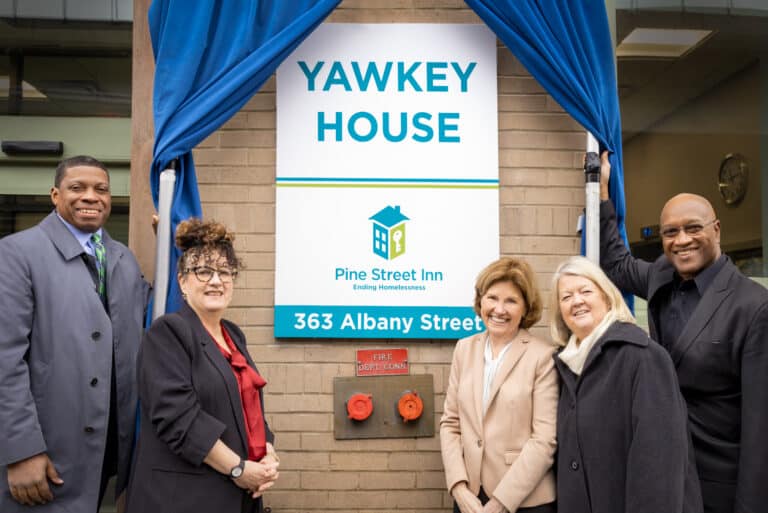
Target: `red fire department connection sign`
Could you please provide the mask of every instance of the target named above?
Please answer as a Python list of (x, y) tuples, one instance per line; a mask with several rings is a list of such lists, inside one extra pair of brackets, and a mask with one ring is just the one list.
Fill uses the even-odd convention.
[(357, 359), (356, 376), (404, 375), (409, 374), (409, 367), (407, 353), (407, 349), (403, 348), (397, 349), (365, 349), (357, 350)]

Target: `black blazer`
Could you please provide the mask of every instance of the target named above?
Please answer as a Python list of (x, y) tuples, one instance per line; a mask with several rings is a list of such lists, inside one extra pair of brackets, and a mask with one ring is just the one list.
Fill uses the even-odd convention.
[[(127, 513), (174, 512), (256, 512), (262, 509), (261, 499), (253, 500), (227, 477), (202, 462), (218, 438), (243, 458), (247, 458), (247, 442), (242, 407), (236, 379), (230, 365), (191, 308), (184, 303), (179, 312), (166, 315), (156, 320), (144, 336), (138, 357), (138, 385), (141, 408), (141, 429), (127, 499)], [(236, 346), (251, 366), (255, 366), (247, 351), (245, 336), (235, 324), (225, 320), (224, 324)], [(274, 438), (265, 420), (265, 430), (268, 442), (273, 443)]]
[[(768, 445), (765, 432), (768, 421), (768, 289), (745, 277), (726, 256), (726, 262), (702, 297), (698, 306), (676, 341), (666, 347), (675, 365), (681, 390), (687, 403), (689, 424), (692, 436), (705, 507), (708, 512), (749, 513), (765, 510), (768, 499)], [(674, 268), (664, 255), (652, 263), (633, 258), (619, 239), (613, 206), (608, 200), (601, 203), (601, 266), (619, 288), (646, 299), (648, 303), (650, 336), (657, 340), (661, 291), (673, 281)]]

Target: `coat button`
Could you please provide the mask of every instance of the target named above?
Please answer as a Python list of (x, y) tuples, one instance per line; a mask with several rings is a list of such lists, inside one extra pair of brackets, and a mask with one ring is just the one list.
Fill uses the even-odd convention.
[(86, 426), (84, 429), (84, 432), (88, 433), (92, 433), (94, 432), (94, 428), (90, 426)]
[(579, 463), (575, 460), (572, 460), (570, 466), (573, 471), (577, 471), (579, 467)]
[(98, 331), (94, 331), (91, 335), (92, 340), (96, 341), (100, 339), (101, 335), (102, 334)]
[(93, 387), (97, 386), (98, 380), (97, 378), (93, 378), (90, 382), (90, 385)]
[(482, 447), (482, 440), (480, 439), (477, 440), (477, 445), (479, 448)]

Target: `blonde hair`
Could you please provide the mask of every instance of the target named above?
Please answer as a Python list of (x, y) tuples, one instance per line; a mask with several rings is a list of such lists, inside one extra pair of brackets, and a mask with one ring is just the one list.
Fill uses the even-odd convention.
[(525, 260), (509, 257), (503, 257), (487, 265), (476, 278), (474, 308), (478, 316), (481, 316), (480, 304), (482, 298), (491, 286), (500, 282), (509, 282), (515, 285), (521, 291), (525, 304), (525, 313), (522, 317), (520, 327), (526, 329), (534, 325), (541, 317), (543, 307), (542, 300), (536, 282), (535, 275), (529, 264)]
[(635, 324), (635, 319), (625, 303), (621, 293), (601, 269), (585, 257), (579, 256), (574, 256), (561, 263), (555, 272), (552, 279), (550, 308), (551, 314), (550, 333), (552, 338), (558, 345), (565, 346), (571, 335), (571, 331), (565, 323), (560, 310), (558, 288), (559, 281), (564, 276), (577, 276), (586, 278), (593, 282), (600, 290), (610, 310), (616, 313), (617, 321)]

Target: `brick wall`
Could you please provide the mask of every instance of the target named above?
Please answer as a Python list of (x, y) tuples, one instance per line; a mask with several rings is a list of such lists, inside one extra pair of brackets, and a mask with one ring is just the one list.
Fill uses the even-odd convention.
[[(280, 483), (266, 495), (266, 504), (279, 513), (330, 511), (335, 513), (360, 512), (446, 512), (453, 504), (445, 489), (437, 434), (434, 438), (336, 441), (333, 436), (332, 396), (334, 376), (354, 376), (355, 349), (388, 346), (408, 348), (412, 374), (433, 374), (435, 390), (435, 425), (437, 433), (454, 341), (411, 342), (357, 341), (276, 341), (272, 335), (273, 323), (275, 244), (275, 81), (273, 77), (236, 116), (194, 150), (205, 216), (227, 223), (239, 234), (235, 245), (248, 267), (238, 284), (229, 317), (245, 329), (251, 353), (269, 383), (266, 389), (266, 411), (282, 461)], [(498, 57), (500, 200), (501, 253), (528, 258), (539, 274), (541, 289), (548, 290), (551, 273), (564, 257), (578, 252), (578, 240), (574, 234), (577, 217), (583, 205), (583, 175), (579, 170), (585, 139), (584, 131), (543, 90), (506, 48), (499, 42)], [(344, 0), (329, 19), (334, 22), (376, 22), (482, 23), (462, 0)], [(546, 317), (533, 331), (547, 337)], [(474, 275), (480, 269), (466, 269)]]

